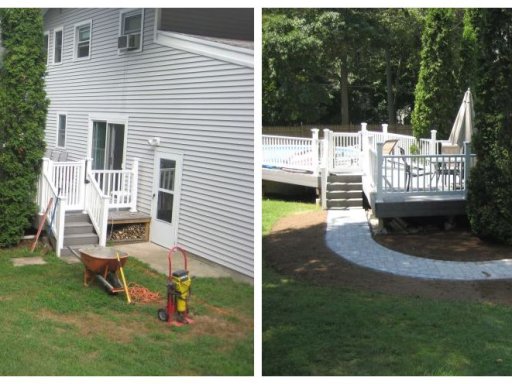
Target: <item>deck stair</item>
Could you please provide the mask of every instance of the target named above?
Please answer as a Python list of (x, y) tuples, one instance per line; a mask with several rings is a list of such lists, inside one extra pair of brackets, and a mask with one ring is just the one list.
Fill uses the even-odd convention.
[(327, 209), (346, 209), (354, 207), (363, 207), (363, 197), (362, 176), (359, 174), (330, 174), (327, 179), (327, 187), (326, 191), (327, 201)]
[(61, 256), (68, 256), (72, 254), (68, 247), (75, 249), (99, 245), (99, 238), (88, 215), (83, 213), (80, 211), (71, 211), (66, 212), (65, 219), (64, 238), (63, 243), (64, 247), (61, 251)]

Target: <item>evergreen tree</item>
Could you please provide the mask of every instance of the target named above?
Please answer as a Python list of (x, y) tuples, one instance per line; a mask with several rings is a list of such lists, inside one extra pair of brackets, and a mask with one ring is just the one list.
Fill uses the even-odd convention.
[(9, 246), (18, 242), (29, 224), (32, 216), (36, 213), (35, 200), (38, 178), (45, 149), (44, 130), (48, 104), (44, 87), (44, 79), (46, 66), (43, 48), (43, 23), (41, 9), (0, 9), (1, 40), (4, 48), (3, 63), (0, 73), (0, 246)]
[(457, 21), (456, 12), (452, 9), (430, 9), (427, 13), (422, 38), (421, 63), (419, 77), (415, 92), (415, 104), (412, 116), (413, 133), (417, 137), (428, 137), (431, 129), (437, 129), (439, 138), (444, 139), (448, 138), (454, 120), (465, 90), (458, 89), (457, 84), (459, 57), (458, 49), (461, 37), (460, 25)]
[(479, 9), (470, 11), (470, 17), (477, 40), (479, 56), (477, 63), (476, 99), (475, 104), (476, 120), (475, 124), (478, 129), (473, 141), (473, 148), (478, 160), (471, 173), (468, 197), (468, 214), (473, 231), (481, 238), (512, 244), (512, 92), (512, 36), (512, 9)]

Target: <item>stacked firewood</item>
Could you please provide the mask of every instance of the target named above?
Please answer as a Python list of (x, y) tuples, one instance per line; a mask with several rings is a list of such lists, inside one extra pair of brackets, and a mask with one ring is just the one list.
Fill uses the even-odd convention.
[(129, 224), (125, 225), (115, 225), (111, 233), (110, 240), (116, 241), (125, 240), (143, 240), (145, 237), (145, 226), (142, 224)]

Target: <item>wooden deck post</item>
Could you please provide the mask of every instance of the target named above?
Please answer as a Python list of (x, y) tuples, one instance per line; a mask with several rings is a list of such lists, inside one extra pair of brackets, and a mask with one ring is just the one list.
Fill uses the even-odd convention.
[(382, 124), (382, 131), (384, 135), (384, 140), (388, 140), (388, 124)]
[(50, 159), (48, 158), (43, 158), (41, 176), (40, 174), (39, 180), (38, 195), (38, 202), (39, 214), (43, 214), (44, 212), (45, 207), (45, 203), (47, 204), (48, 203), (44, 201), (47, 196), (47, 193), (44, 193), (43, 188), (43, 179), (44, 175), (48, 175), (50, 164)]
[(84, 160), (85, 164), (84, 171), (85, 173), (83, 181), (83, 201), (84, 201), (82, 213), (86, 214), (87, 212), (87, 194), (88, 190), (87, 185), (90, 181), (89, 179), (90, 175), (92, 178), (92, 163), (93, 159), (90, 157), (86, 157)]
[(323, 210), (327, 210), (327, 183), (328, 173), (325, 167), (322, 167), (320, 171), (321, 173), (321, 206)]
[(66, 209), (65, 208), (67, 204), (67, 197), (57, 197), (56, 205), (54, 209), (57, 209), (55, 220), (57, 220), (56, 247), (56, 255), (60, 258), (60, 252), (64, 245), (64, 240), (65, 218), (65, 213)]
[(84, 159), (80, 161), (79, 182), (79, 191), (80, 205), (82, 208), (83, 212), (87, 211), (86, 210), (86, 199), (85, 197), (87, 173), (87, 163), (88, 165), (87, 159)]
[(437, 142), (436, 134), (437, 136), (437, 130), (431, 130), (431, 136), (430, 143), (429, 154), (438, 154), (437, 151), (436, 140)]
[(465, 143), (464, 141), (464, 198), (467, 199), (468, 189), (468, 185), (470, 177), (471, 165), (471, 143), (466, 141)]
[(319, 138), (319, 129), (317, 128), (313, 128), (311, 129), (312, 135), (312, 149), (311, 147), (312, 155), (312, 171), (314, 176), (317, 176), (319, 172)]
[(139, 161), (138, 157), (133, 159), (132, 172), (132, 177), (131, 179), (132, 181), (130, 201), (130, 212), (137, 212), (137, 207), (138, 185), (138, 177)]
[(368, 142), (368, 138), (367, 123), (363, 123), (365, 122), (361, 123), (361, 130), (360, 135), (361, 133), (361, 151), (365, 153), (366, 153)]
[(332, 137), (333, 139), (332, 133), (333, 132), (328, 129), (324, 129), (324, 151), (325, 165), (326, 173), (329, 174), (332, 168), (333, 158)]
[(381, 200), (382, 190), (382, 181), (383, 177), (382, 173), (383, 157), (383, 147), (384, 143), (379, 142), (378, 144), (377, 142), (377, 162), (376, 166), (377, 166), (376, 195), (376, 201), (380, 201)]

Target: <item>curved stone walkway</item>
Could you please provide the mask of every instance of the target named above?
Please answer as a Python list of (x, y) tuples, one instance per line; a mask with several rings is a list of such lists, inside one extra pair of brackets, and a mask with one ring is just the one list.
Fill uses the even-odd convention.
[(373, 240), (364, 209), (352, 209), (350, 210), (328, 210), (327, 223), (326, 242), (329, 248), (343, 258), (358, 265), (380, 271), (403, 276), (427, 279), (458, 280), (485, 280), (512, 279), (512, 259), (475, 262), (461, 262), (436, 260), (416, 257), (391, 250), (382, 246)]

